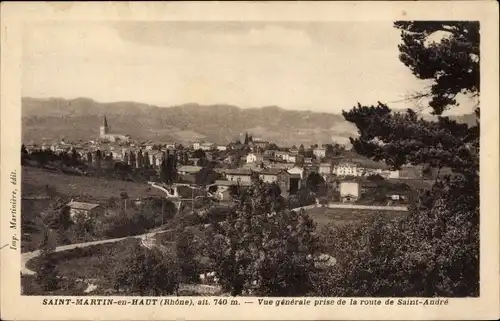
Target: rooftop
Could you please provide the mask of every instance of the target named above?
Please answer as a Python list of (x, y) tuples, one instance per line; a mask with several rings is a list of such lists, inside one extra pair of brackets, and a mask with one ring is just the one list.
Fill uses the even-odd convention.
[(100, 206), (99, 204), (92, 203), (88, 203), (72, 201), (67, 204), (67, 206), (71, 208), (84, 210), (89, 211), (97, 207), (101, 207)]
[(251, 185), (251, 183), (243, 181), (239, 182), (235, 182), (226, 180), (216, 180), (214, 183), (215, 185), (220, 186), (227, 186), (238, 185), (247, 186)]
[(178, 171), (186, 172), (195, 173), (199, 172), (202, 168), (203, 167), (197, 166), (187, 165), (183, 165), (178, 168)]
[(278, 168), (266, 168), (260, 172), (260, 174), (267, 175), (276, 175), (284, 171), (284, 169)]
[(252, 170), (243, 168), (238, 168), (234, 169), (229, 169), (225, 170), (226, 176), (227, 174), (232, 175), (250, 175), (252, 174)]

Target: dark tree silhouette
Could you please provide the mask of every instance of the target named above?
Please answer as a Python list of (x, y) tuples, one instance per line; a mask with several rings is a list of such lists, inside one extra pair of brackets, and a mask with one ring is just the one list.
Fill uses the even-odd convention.
[[(474, 96), (479, 96), (479, 22), (452, 22), (406, 21), (395, 23), (395, 27), (401, 29), (403, 43), (400, 47), (400, 59), (419, 79), (429, 79), (434, 82), (428, 95), (434, 114), (439, 115), (437, 122), (424, 120), (412, 109), (405, 113), (393, 112), (387, 105), (380, 103), (370, 106), (359, 105), (347, 112), (343, 112), (344, 118), (358, 127), (359, 137), (350, 140), (356, 152), (376, 160), (383, 160), (393, 168), (400, 168), (403, 164), (428, 165), (436, 168), (447, 167), (452, 168), (453, 174), (438, 178), (431, 191), (424, 192), (410, 207), (410, 215), (394, 225), (369, 225), (362, 228), (361, 234), (370, 236), (369, 251), (359, 252), (348, 260), (354, 265), (344, 266), (342, 275), (337, 282), (342, 295), (356, 296), (360, 295), (375, 296), (391, 294), (399, 296), (477, 296), (479, 292), (479, 105), (476, 109), (477, 124), (472, 126), (461, 124), (441, 115), (443, 111), (456, 105), (455, 97), (460, 93), (467, 92)], [(445, 33), (442, 39), (428, 45), (429, 37), (439, 31)], [(361, 280), (371, 285), (368, 289), (360, 284)], [(357, 243), (350, 234), (350, 242)]]

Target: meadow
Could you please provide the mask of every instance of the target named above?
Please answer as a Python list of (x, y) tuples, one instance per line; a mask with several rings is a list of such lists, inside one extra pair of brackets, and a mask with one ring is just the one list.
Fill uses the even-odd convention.
[(113, 197), (119, 197), (122, 192), (126, 193), (130, 199), (153, 196), (166, 196), (163, 192), (146, 184), (106, 178), (69, 175), (53, 171), (27, 166), (23, 166), (22, 171), (22, 193), (23, 197), (46, 195), (48, 189), (53, 189), (58, 193), (73, 197), (84, 197), (97, 200), (106, 199)]
[(374, 216), (378, 216), (387, 217), (388, 219), (402, 217), (408, 214), (407, 212), (375, 210), (355, 209), (327, 208), (317, 207), (306, 211), (309, 215), (317, 224), (317, 229), (319, 229), (330, 224), (337, 226), (352, 222), (370, 218)]

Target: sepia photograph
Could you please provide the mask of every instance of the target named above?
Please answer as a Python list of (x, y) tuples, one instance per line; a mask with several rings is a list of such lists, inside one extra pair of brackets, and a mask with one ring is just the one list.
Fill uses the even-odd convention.
[[(18, 97), (2, 99), (2, 203), (3, 209), (2, 268), (19, 279), (6, 293), (34, 303), (37, 309), (61, 311), (55, 318), (78, 317), (67, 309), (103, 308), (100, 319), (112, 318), (110, 305), (126, 319), (163, 316), (153, 309), (165, 305), (176, 309), (170, 317), (186, 318), (188, 309), (207, 311), (203, 318), (219, 318), (214, 309), (224, 309), (224, 318), (254, 314), (250, 319), (266, 317), (273, 310), (284, 319), (305, 318), (325, 319), (350, 306), (344, 314), (392, 307), (407, 318), (427, 318), (450, 318), (451, 314), (438, 315), (437, 309), (455, 309), (477, 301), (476, 310), (488, 304), (490, 316), (499, 291), (491, 288), (498, 278), (497, 263), (486, 263), (486, 242), (497, 238), (498, 146), (492, 146), (498, 137), (498, 79), (498, 50), (485, 51), (486, 43), (498, 43), (498, 33), (484, 33), (495, 24), (483, 22), (484, 10), (469, 16), (459, 4), (456, 14), (417, 15), (409, 6), (370, 20), (367, 9), (344, 6), (345, 16), (328, 19), (318, 7), (301, 17), (297, 10), (306, 3), (283, 6), (283, 18), (264, 8), (280, 3), (247, 4), (247, 15), (222, 16), (223, 10), (208, 4), (205, 18), (192, 3), (190, 14), (181, 15), (182, 4), (151, 7), (126, 5), (105, 7), (120, 12), (119, 19), (108, 11), (99, 16), (71, 15), (72, 4), (49, 4), (55, 18), (26, 19), (16, 25), (19, 33), (2, 29), (2, 42), (15, 41), (2, 56), (2, 66), (18, 66), (16, 77), (2, 74), (2, 96), (7, 88), (19, 88)], [(17, 111), (5, 118), (7, 104)]]
[(26, 295), (115, 295), (328, 296), (466, 297), (479, 295), (479, 171), (480, 23), (474, 21), (314, 22), (137, 22), (109, 23), (67, 23), (47, 22), (26, 26), (23, 36), (22, 96), (22, 239), (22, 293)]

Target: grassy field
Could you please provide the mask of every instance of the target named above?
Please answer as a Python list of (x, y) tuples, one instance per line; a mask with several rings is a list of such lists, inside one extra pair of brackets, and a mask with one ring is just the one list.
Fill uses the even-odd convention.
[(106, 199), (112, 197), (120, 197), (120, 193), (126, 192), (130, 198), (135, 198), (153, 196), (165, 196), (163, 192), (145, 184), (119, 180), (101, 178), (97, 177), (73, 176), (32, 167), (24, 166), (22, 170), (22, 193), (23, 197), (45, 195), (47, 188), (46, 186), (53, 187), (57, 193), (78, 197), (84, 196), (95, 199)]
[(372, 210), (344, 209), (332, 208), (314, 208), (306, 211), (309, 215), (317, 224), (318, 229), (329, 224), (340, 225), (351, 222), (356, 220), (360, 220), (375, 216), (375, 215), (384, 216), (390, 218), (401, 217), (407, 215), (407, 212), (388, 211)]

